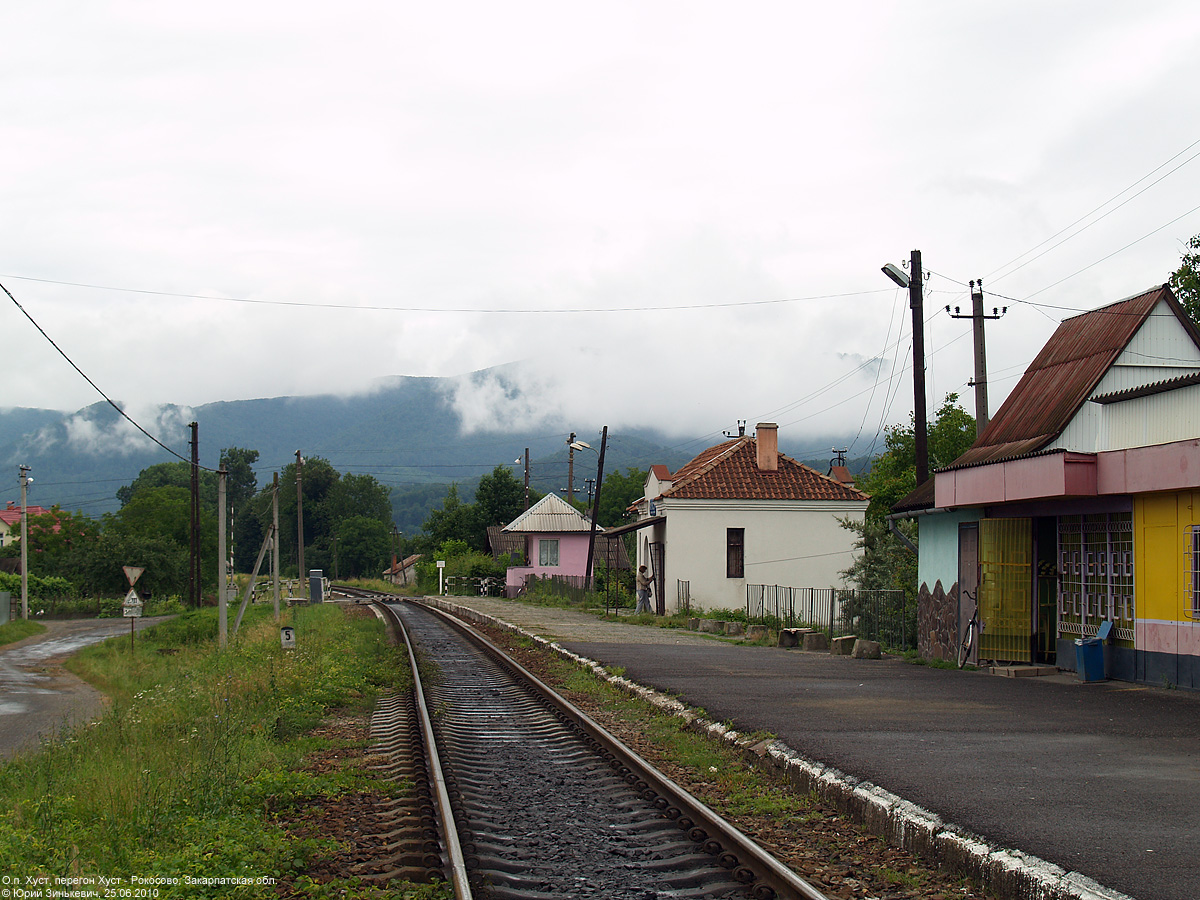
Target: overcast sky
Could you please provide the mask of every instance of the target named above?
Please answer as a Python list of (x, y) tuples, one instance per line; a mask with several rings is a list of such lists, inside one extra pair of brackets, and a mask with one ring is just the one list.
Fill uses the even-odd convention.
[[(1199, 6), (1192, 2), (638, 2), (634, 3), (346, 2), (71, 3), (48, 1), (7, 9), (0, 98), (0, 172), (7, 187), (0, 227), (0, 280), (32, 318), (105, 392), (145, 417), (159, 404), (364, 390), (385, 375), (452, 375), (519, 361), (533, 397), (512, 404), (494, 384), (457, 394), (468, 424), (580, 420), (704, 435), (763, 420), (779, 421), (793, 447), (807, 435), (860, 434), (854, 453), (912, 408), (908, 298), (879, 271), (921, 249), (925, 262), (930, 409), (952, 390), (972, 409), (970, 322), (948, 318), (945, 305), (969, 307), (966, 282), (979, 277), (1008, 315), (987, 325), (993, 412), (1060, 319), (1165, 282), (1200, 223)], [(0, 295), (1, 405), (74, 410), (100, 399), (8, 298)]]

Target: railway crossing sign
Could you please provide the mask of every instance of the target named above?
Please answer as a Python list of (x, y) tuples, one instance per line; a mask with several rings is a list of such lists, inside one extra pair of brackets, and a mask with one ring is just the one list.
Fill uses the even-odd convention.
[(132, 587), (124, 599), (122, 608), (124, 617), (141, 617), (143, 610), (143, 602), (135, 590)]

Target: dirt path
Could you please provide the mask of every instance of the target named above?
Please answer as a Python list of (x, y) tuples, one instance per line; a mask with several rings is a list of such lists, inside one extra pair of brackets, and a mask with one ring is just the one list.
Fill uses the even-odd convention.
[[(46, 632), (0, 648), (0, 759), (9, 759), (24, 750), (35, 748), (42, 739), (92, 720), (103, 712), (108, 698), (62, 667), (64, 661), (81, 647), (115, 636), (129, 635), (129, 620), (109, 618), (45, 622)], [(162, 620), (163, 616), (137, 620), (138, 631)]]

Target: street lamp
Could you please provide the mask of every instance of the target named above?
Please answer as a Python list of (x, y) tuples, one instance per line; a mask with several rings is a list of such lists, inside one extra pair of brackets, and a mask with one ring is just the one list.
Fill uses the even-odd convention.
[(927, 418), (926, 413), (922, 275), (921, 251), (913, 250), (910, 258), (909, 273), (890, 263), (883, 266), (881, 271), (899, 287), (908, 289), (912, 317), (915, 441), (915, 464), (917, 486), (923, 484), (928, 478)]

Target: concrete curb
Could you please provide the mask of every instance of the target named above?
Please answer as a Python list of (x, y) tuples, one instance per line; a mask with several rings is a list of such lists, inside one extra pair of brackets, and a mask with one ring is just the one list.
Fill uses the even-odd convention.
[(811, 793), (889, 843), (947, 871), (970, 878), (1005, 900), (1134, 900), (1127, 895), (1104, 886), (1078, 872), (1068, 871), (1030, 854), (997, 846), (874, 784), (808, 759), (780, 741), (755, 741), (723, 725), (710, 721), (678, 700), (609, 672), (603, 665), (505, 621), (440, 598), (424, 598), (426, 602), (466, 620), (485, 624), (521, 635), (663, 711), (681, 718), (692, 728), (732, 744), (757, 766), (779, 773), (801, 793)]

